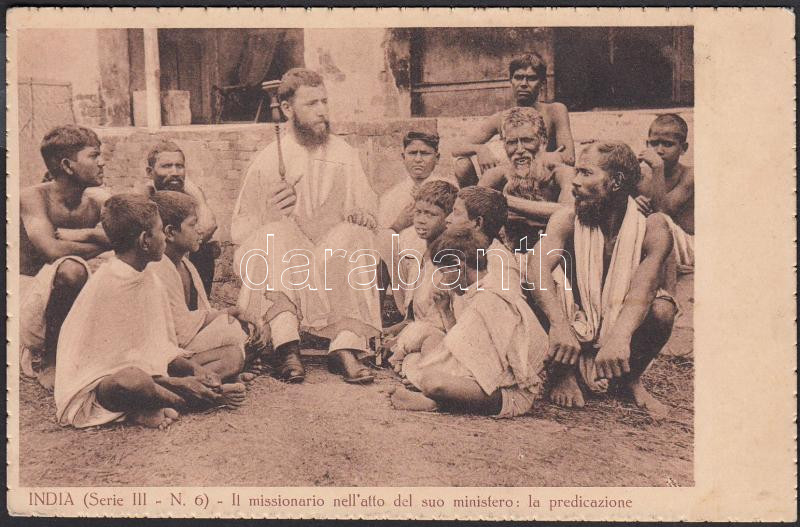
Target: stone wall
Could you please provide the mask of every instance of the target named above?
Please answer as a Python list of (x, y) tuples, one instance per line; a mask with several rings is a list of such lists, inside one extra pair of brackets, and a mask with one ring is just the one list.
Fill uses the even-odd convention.
[[(180, 127), (165, 127), (152, 134), (140, 128), (97, 128), (105, 160), (105, 184), (113, 192), (125, 192), (145, 180), (146, 154), (159, 139), (174, 140), (186, 152), (188, 176), (196, 181), (205, 193), (219, 225), (216, 236), (226, 247), (226, 262), (230, 262), (230, 225), (232, 212), (244, 175), (255, 154), (274, 140), (273, 126), (263, 124), (233, 124), (229, 125), (199, 125)], [(441, 160), (435, 172), (438, 176), (452, 173), (451, 149), (480, 118), (468, 118), (440, 118), (406, 119), (375, 122), (342, 122), (334, 124), (332, 132), (341, 136), (360, 152), (362, 164), (374, 189), (379, 195), (404, 178), (405, 173), (401, 158), (402, 136), (411, 129), (440, 133), (441, 139)], [(649, 125), (659, 110), (571, 113), (573, 134), (577, 143), (594, 139), (617, 139), (627, 142), (637, 151), (643, 147)], [(45, 169), (40, 159), (24, 158), (21, 170), (21, 185), (25, 186), (39, 182)], [(689, 123), (691, 146), (692, 110), (678, 111)], [(220, 277), (230, 277), (229, 265), (225, 264), (219, 270)], [(685, 160), (691, 164), (692, 146)]]

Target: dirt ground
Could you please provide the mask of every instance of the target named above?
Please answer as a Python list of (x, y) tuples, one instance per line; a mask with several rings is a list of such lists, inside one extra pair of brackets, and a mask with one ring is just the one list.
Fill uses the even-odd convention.
[[(512, 420), (470, 416), (396, 411), (390, 405), (388, 391), (401, 384), (389, 370), (376, 370), (376, 383), (366, 386), (350, 386), (326, 370), (323, 356), (307, 356), (308, 375), (304, 385), (288, 385), (264, 375), (251, 384), (245, 404), (236, 410), (223, 409), (184, 415), (165, 432), (122, 424), (83, 430), (67, 429), (56, 424), (53, 397), (33, 381), (21, 379), (20, 430), (21, 454), (20, 483), (24, 486), (528, 486), (693, 486), (694, 371), (692, 358), (691, 283), (683, 283), (679, 300), (683, 311), (666, 350), (645, 374), (645, 384), (658, 398), (672, 407), (668, 420), (656, 423), (630, 403), (607, 396), (589, 399), (584, 410), (566, 410), (542, 401), (533, 415)], [(214, 293), (219, 304), (230, 301), (229, 289), (218, 283)]]

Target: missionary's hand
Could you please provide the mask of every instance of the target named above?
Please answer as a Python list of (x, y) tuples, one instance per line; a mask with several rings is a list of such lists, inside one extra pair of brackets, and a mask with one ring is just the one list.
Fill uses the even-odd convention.
[(648, 165), (652, 170), (663, 170), (664, 165), (663, 161), (653, 148), (647, 148), (640, 152), (637, 157), (639, 161), (644, 163)]
[(282, 213), (286, 215), (290, 214), (296, 202), (296, 194), (294, 188), (285, 181), (281, 181), (276, 184), (270, 197), (267, 203), (272, 207), (276, 207)]
[(619, 377), (630, 372), (629, 360), (630, 358), (630, 339), (617, 337), (612, 334), (609, 338), (596, 344), (595, 347), (599, 349), (595, 359), (595, 363), (598, 379), (611, 379), (615, 377)]
[(560, 166), (569, 166), (564, 164), (563, 158), (561, 152), (565, 149), (562, 145), (558, 150), (551, 152), (544, 152), (540, 154), (542, 162), (542, 166), (547, 170), (552, 172), (555, 169)]
[(483, 172), (498, 165), (500, 163), (487, 145), (481, 145), (476, 148), (477, 162)]
[(391, 226), (392, 230), (398, 233), (405, 229), (409, 227), (413, 224), (413, 219), (415, 207), (415, 203), (411, 203), (403, 208), (392, 225)]
[(643, 195), (639, 195), (634, 199), (640, 212), (646, 216), (648, 216), (654, 212), (651, 199)]
[(573, 365), (577, 364), (581, 349), (578, 341), (574, 334), (570, 324), (565, 322), (551, 325), (549, 335), (549, 350), (547, 360), (550, 361), (567, 365)]
[(364, 227), (371, 230), (376, 228), (376, 223), (373, 216), (367, 213), (360, 209), (355, 209), (346, 216), (346, 221), (350, 223)]

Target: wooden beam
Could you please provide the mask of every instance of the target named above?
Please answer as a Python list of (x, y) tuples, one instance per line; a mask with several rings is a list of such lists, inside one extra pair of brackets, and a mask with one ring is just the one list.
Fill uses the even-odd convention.
[(161, 127), (160, 70), (158, 40), (158, 30), (155, 28), (144, 28), (145, 81), (147, 116), (147, 125), (149, 130), (156, 130)]

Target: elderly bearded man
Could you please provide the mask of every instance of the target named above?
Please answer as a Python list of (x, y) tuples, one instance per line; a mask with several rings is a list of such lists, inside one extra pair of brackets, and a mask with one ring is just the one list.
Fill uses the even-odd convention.
[[(379, 299), (375, 272), (379, 258), (375, 246), (374, 234), (377, 199), (362, 168), (357, 151), (340, 138), (330, 134), (327, 93), (320, 74), (306, 69), (293, 68), (283, 76), (278, 94), (281, 109), (289, 122), (281, 144), (273, 143), (257, 155), (247, 173), (234, 210), (231, 234), (237, 249), (233, 262), (244, 282), (238, 301), (244, 316), (258, 327), (264, 341), (270, 337), (276, 353), (278, 377), (288, 382), (301, 382), (305, 375), (299, 352), (299, 328), (331, 340), (328, 358), (329, 369), (352, 383), (368, 383), (374, 379), (362, 361), (370, 355), (367, 338), (379, 334), (381, 327)], [(285, 164), (285, 176), (280, 175), (280, 163)]]

